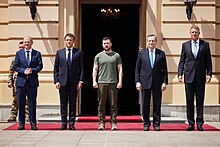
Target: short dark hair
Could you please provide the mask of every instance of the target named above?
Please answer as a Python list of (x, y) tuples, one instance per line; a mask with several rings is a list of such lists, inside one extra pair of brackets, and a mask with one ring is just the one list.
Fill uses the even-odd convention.
[(147, 35), (147, 38), (150, 37), (155, 37), (156, 42), (157, 40), (157, 39), (156, 35), (152, 34)]
[(112, 41), (111, 37), (105, 37), (104, 36), (103, 41), (106, 40), (110, 40), (111, 44), (112, 42)]
[(73, 38), (73, 40), (75, 40), (75, 36), (71, 33), (67, 33), (64, 38), (64, 39), (68, 36)]
[(23, 44), (23, 41), (19, 41), (19, 44)]

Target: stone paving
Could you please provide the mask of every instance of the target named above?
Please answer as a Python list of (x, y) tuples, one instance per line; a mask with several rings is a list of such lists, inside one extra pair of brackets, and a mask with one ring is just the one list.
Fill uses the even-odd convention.
[[(11, 123), (0, 123), (0, 146), (3, 147), (146, 147), (151, 146), (155, 147), (159, 146), (164, 147), (183, 147), (181, 146), (190, 147), (196, 147), (194, 146), (203, 147), (220, 147), (220, 131), (206, 131), (202, 132), (194, 131), (190, 132), (184, 131), (159, 131), (161, 132), (151, 131), (146, 132), (144, 131), (90, 131), (72, 131), (68, 130), (64, 131), (54, 130), (40, 130), (36, 131), (26, 130), (21, 131), (15, 130), (11, 130), (7, 131), (3, 129), (13, 124)], [(220, 122), (208, 122), (208, 124), (215, 127), (220, 129)]]

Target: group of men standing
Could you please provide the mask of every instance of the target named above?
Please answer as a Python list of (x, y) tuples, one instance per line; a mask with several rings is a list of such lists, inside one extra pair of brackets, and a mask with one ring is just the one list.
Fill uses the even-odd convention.
[[(178, 78), (181, 83), (184, 77), (186, 96), (188, 128), (185, 129), (188, 131), (192, 131), (196, 122), (198, 131), (203, 131), (202, 125), (204, 124), (203, 111), (204, 102), (205, 84), (206, 82), (210, 82), (212, 74), (212, 64), (209, 43), (199, 38), (200, 31), (197, 26), (192, 26), (190, 29), (191, 40), (183, 43), (178, 69)], [(160, 131), (161, 113), (162, 92), (166, 90), (168, 83), (168, 72), (165, 52), (156, 47), (157, 37), (153, 34), (147, 35), (147, 48), (143, 50), (139, 51), (135, 70), (135, 80), (136, 88), (142, 95), (142, 104), (141, 109), (143, 119), (144, 131), (149, 131), (151, 124), (149, 117), (151, 96), (153, 100), (153, 126), (155, 131)], [(55, 59), (54, 70), (54, 84), (59, 91), (60, 99), (61, 125), (61, 130), (66, 130), (69, 122), (69, 130), (75, 130), (76, 106), (77, 93), (83, 84), (83, 55), (81, 50), (74, 47), (75, 37), (73, 34), (69, 33), (64, 36), (65, 47), (57, 51)], [(103, 50), (95, 56), (94, 61), (92, 77), (93, 79), (93, 87), (97, 90), (98, 98), (98, 109), (99, 123), (98, 130), (105, 130), (105, 106), (107, 98), (109, 99), (110, 107), (110, 118), (111, 130), (117, 130), (117, 99), (118, 89), (122, 89), (122, 79), (123, 75), (122, 68), (122, 61), (119, 54), (112, 50), (112, 39), (109, 37), (104, 37), (102, 41)], [(19, 125), (18, 130), (25, 130), (25, 111), (26, 95), (28, 99), (29, 111), (29, 117), (32, 130), (37, 130), (36, 113), (36, 106), (37, 88), (39, 85), (38, 74), (43, 68), (41, 53), (32, 48), (33, 41), (31, 37), (28, 36), (23, 39), (24, 44), (22, 49), (17, 51), (14, 62), (13, 69), (18, 73), (16, 83), (19, 112)], [(194, 96), (195, 94), (197, 115), (195, 122), (194, 115)], [(67, 114), (69, 108), (69, 120), (67, 120)]]

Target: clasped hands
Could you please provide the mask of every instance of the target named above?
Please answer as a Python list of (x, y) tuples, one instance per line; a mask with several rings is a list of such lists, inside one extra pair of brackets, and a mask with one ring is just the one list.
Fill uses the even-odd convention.
[(26, 75), (32, 74), (32, 68), (26, 68), (24, 72), (25, 76)]

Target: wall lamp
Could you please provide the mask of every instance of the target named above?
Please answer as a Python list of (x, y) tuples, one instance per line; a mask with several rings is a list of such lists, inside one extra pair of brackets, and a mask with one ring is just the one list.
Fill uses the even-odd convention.
[(191, 15), (193, 11), (193, 4), (194, 6), (197, 2), (197, 0), (184, 0), (184, 2), (186, 6), (186, 12), (188, 20), (192, 19), (191, 18)]
[(36, 5), (37, 5), (39, 0), (23, 0), (25, 1), (27, 5), (29, 5), (31, 16), (31, 17), (34, 21), (35, 18), (35, 15), (37, 11), (37, 9)]

